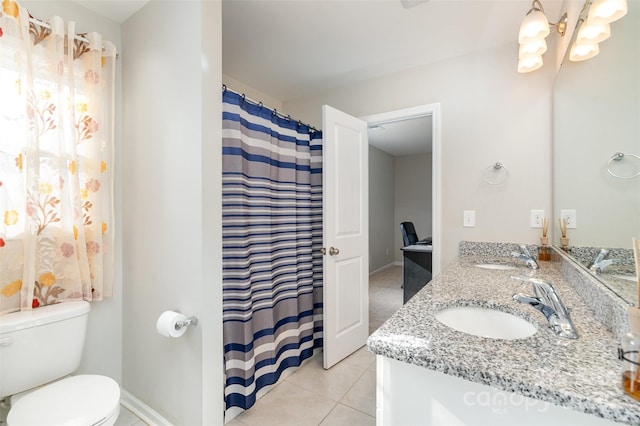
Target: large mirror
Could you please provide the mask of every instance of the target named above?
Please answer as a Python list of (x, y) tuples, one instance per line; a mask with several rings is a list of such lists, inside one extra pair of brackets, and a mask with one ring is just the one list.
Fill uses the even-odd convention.
[[(600, 43), (600, 53), (595, 58), (578, 62), (570, 61), (568, 52), (557, 77), (554, 89), (553, 127), (554, 148), (553, 153), (554, 169), (554, 243), (558, 245), (561, 234), (558, 221), (561, 210), (576, 210), (576, 227), (567, 229), (569, 241), (569, 253), (615, 292), (633, 305), (639, 305), (635, 266), (633, 261), (632, 238), (640, 238), (640, 176), (627, 179), (640, 171), (640, 146), (640, 1), (629, 0), (627, 15), (610, 24), (611, 38)], [(626, 155), (616, 161), (610, 158), (618, 152)], [(599, 255), (604, 262), (594, 262)]]

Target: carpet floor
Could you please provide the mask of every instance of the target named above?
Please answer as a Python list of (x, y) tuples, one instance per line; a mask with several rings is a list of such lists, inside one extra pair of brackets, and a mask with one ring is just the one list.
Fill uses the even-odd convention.
[(377, 329), (403, 305), (403, 291), (401, 287), (403, 280), (403, 270), (402, 266), (393, 266), (382, 271), (376, 273), (369, 278), (369, 335)]

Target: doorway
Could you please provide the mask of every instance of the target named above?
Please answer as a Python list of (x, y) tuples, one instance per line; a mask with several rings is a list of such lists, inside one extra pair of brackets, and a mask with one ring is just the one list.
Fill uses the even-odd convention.
[(370, 243), (369, 252), (371, 269), (370, 290), (370, 331), (375, 330), (389, 316), (402, 305), (402, 290), (398, 289), (402, 282), (401, 259), (397, 255), (400, 251), (399, 221), (414, 219), (420, 238), (431, 236), (433, 240), (433, 275), (437, 276), (441, 267), (441, 244), (440, 215), (441, 183), (440, 154), (441, 150), (440, 129), (440, 104), (429, 104), (416, 107), (382, 113), (361, 118), (368, 124), (370, 145), (377, 149), (370, 149)]

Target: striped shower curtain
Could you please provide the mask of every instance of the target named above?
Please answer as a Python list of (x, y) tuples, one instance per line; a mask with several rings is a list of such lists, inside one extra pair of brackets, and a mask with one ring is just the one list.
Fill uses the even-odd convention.
[(250, 408), (255, 402), (257, 393), (261, 388), (276, 383), (285, 369), (297, 366), (313, 355), (314, 349), (322, 347), (322, 189), (322, 134), (262, 106), (250, 102), (241, 95), (225, 89), (223, 97), (223, 318), (226, 407)]

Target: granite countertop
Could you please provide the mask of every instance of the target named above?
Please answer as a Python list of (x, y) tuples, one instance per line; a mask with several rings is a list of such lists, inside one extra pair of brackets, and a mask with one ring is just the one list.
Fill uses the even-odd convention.
[[(640, 425), (640, 403), (626, 394), (621, 387), (621, 363), (617, 358), (618, 340), (597, 319), (578, 294), (563, 278), (561, 262), (540, 262), (540, 268), (533, 276), (551, 281), (563, 302), (571, 312), (571, 317), (580, 337), (575, 340), (560, 338), (553, 333), (543, 315), (533, 307), (512, 300), (513, 293), (533, 294), (531, 285), (509, 278), (514, 275), (529, 275), (533, 272), (516, 259), (506, 257), (460, 256), (369, 337), (368, 347), (373, 353), (461, 378), (620, 422)], [(535, 325), (538, 330), (532, 337), (516, 340), (489, 339), (456, 331), (442, 324), (433, 315), (446, 307), (467, 305), (493, 308), (520, 316)], [(518, 266), (518, 270), (486, 270), (473, 266), (479, 263), (504, 263)]]

